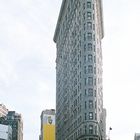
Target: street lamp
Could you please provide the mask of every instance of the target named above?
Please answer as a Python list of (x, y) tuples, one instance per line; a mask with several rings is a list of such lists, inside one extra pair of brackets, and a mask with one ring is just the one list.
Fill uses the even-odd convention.
[(110, 132), (112, 129), (112, 127), (109, 127), (109, 131), (107, 136), (107, 140), (110, 140)]

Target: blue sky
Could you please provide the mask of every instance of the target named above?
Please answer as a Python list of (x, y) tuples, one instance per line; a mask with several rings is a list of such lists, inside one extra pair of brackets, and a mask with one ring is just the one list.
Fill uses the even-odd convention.
[[(40, 114), (43, 109), (50, 108), (55, 108), (55, 62), (56, 52), (55, 45), (53, 42), (53, 36), (57, 20), (61, 2), (60, 0), (0, 0), (0, 102), (5, 104), (10, 110), (15, 110), (23, 115), (24, 123), (24, 140), (30, 140), (28, 139), (38, 140), (38, 136), (40, 131)], [(113, 129), (111, 133), (111, 139), (118, 140), (132, 140), (134, 136), (134, 132), (140, 132), (140, 112), (138, 108), (140, 105), (139, 101), (140, 95), (139, 82), (140, 84), (140, 61), (139, 48), (140, 44), (139, 40), (140, 26), (140, 7), (139, 9), (140, 1), (138, 0), (119, 0), (115, 1), (109, 0), (103, 0), (104, 12), (104, 20), (105, 36), (103, 40), (103, 61), (104, 105), (107, 109), (107, 132), (110, 125)]]

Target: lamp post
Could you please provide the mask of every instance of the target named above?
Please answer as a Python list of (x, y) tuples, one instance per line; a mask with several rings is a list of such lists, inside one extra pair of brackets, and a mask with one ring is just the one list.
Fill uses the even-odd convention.
[(109, 132), (108, 133), (107, 140), (110, 140), (110, 132), (112, 129), (112, 127), (109, 127)]

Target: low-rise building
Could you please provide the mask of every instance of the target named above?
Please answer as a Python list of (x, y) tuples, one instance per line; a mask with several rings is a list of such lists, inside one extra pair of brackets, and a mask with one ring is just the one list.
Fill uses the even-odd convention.
[(8, 125), (12, 127), (12, 140), (23, 140), (23, 123), (22, 119), (21, 114), (19, 114), (14, 111), (9, 111), (7, 115), (5, 117), (1, 117), (0, 120), (0, 124)]
[(55, 110), (53, 109), (47, 110), (49, 109), (42, 111), (41, 118), (41, 131), (40, 140), (55, 140)]
[(0, 140), (12, 140), (12, 130), (11, 126), (7, 125), (4, 125), (0, 124)]

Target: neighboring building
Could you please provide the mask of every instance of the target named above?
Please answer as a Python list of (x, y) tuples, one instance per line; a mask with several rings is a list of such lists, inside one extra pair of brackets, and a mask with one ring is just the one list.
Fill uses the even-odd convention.
[(41, 135), (39, 135), (39, 140), (42, 140)]
[(41, 140), (55, 140), (55, 110), (53, 109), (47, 110), (49, 109), (42, 111), (41, 118), (41, 134), (39, 138)]
[(103, 108), (102, 73), (102, 50), (101, 41), (104, 35), (103, 27), (102, 8), (102, 0), (63, 0), (57, 24), (54, 36), (54, 41), (56, 44), (57, 51), (56, 66), (56, 140), (94, 140), (105, 139), (106, 132), (105, 131), (105, 120), (106, 116)]
[(140, 133), (135, 133), (134, 140), (140, 140)]
[(1, 104), (0, 105), (0, 117), (6, 116), (8, 114), (8, 110), (5, 105)]
[(11, 126), (5, 125), (0, 124), (0, 140), (12, 140), (12, 130)]
[(12, 127), (12, 140), (23, 140), (23, 123), (21, 115), (17, 113), (14, 111), (9, 111), (6, 117), (1, 117), (0, 120), (0, 124), (9, 125)]

